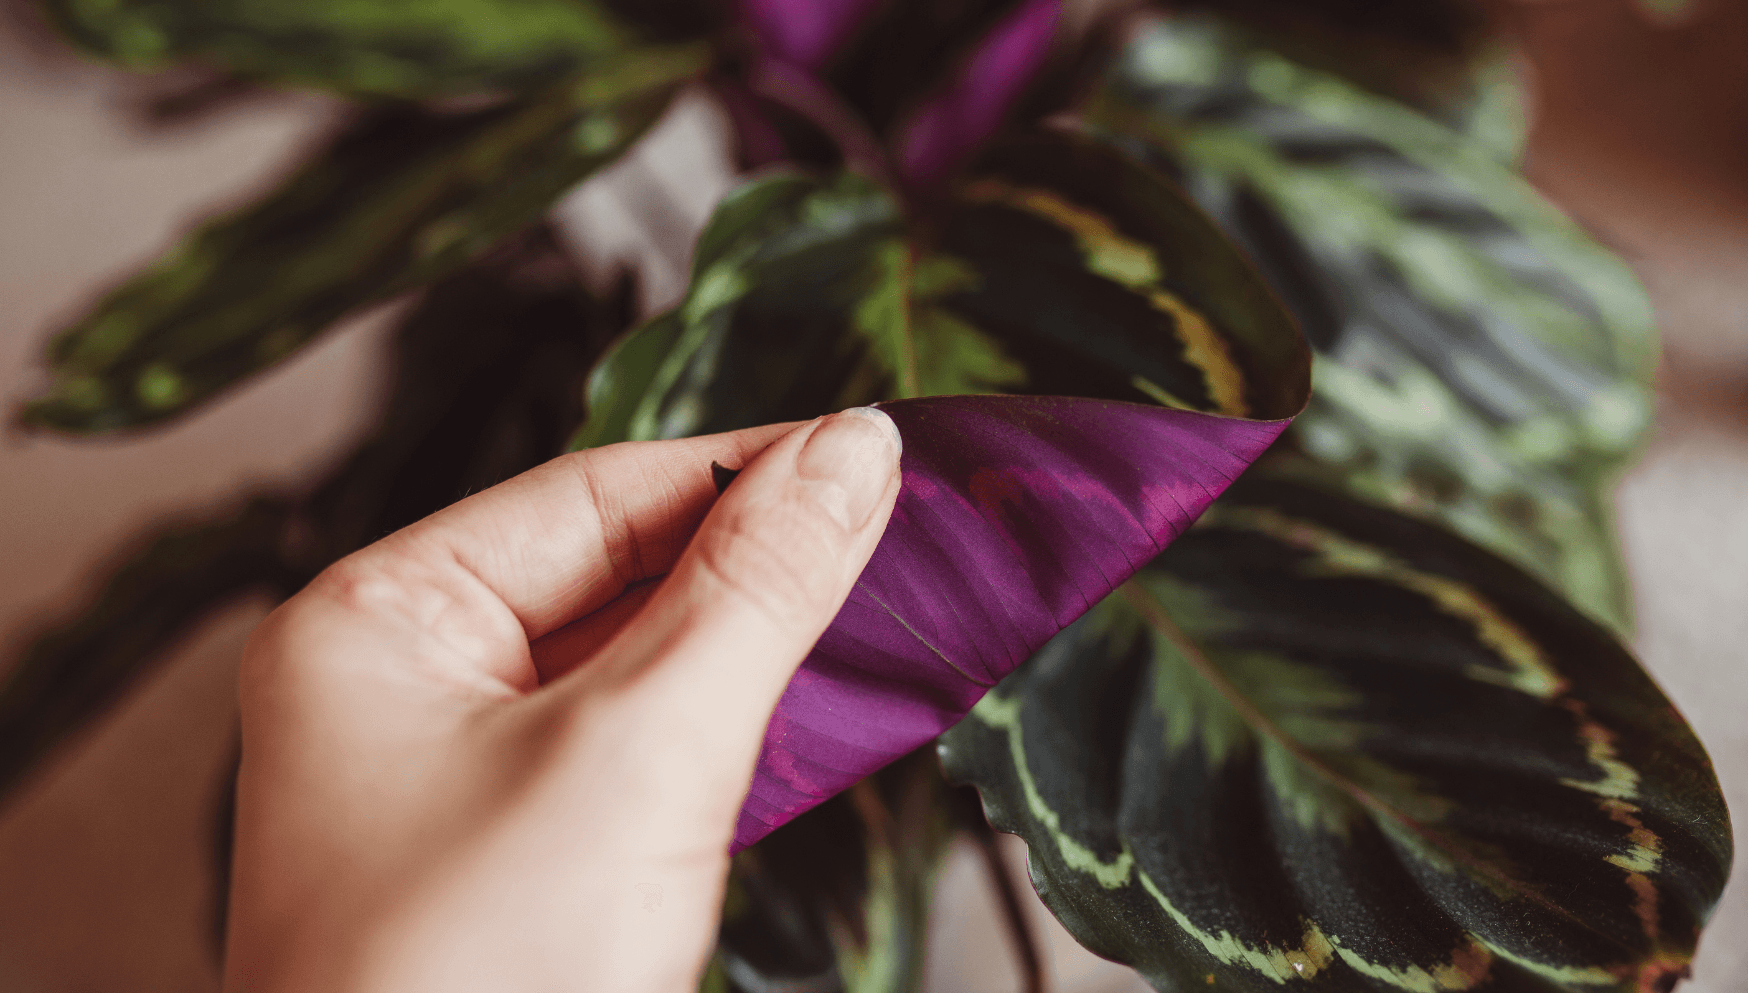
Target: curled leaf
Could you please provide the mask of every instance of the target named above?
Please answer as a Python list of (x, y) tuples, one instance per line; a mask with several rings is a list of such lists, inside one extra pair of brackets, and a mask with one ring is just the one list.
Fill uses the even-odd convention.
[(903, 488), (884, 536), (847, 602), (792, 680), (776, 708), (734, 839), (738, 849), (954, 725), (1000, 679), (1172, 541), (1287, 426), (1285, 421), (1256, 421), (1134, 404), (1054, 397), (962, 396), (896, 401), (883, 406), (904, 435)]

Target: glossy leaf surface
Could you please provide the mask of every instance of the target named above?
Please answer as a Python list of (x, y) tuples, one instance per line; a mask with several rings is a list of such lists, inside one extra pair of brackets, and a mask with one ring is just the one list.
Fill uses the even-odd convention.
[(692, 55), (678, 55), (627, 67), (625, 78), (569, 84), (534, 100), (455, 116), (392, 108), (367, 117), (273, 195), (253, 206), (209, 224), (145, 272), (113, 291), (85, 318), (57, 338), (49, 348), (53, 378), (49, 394), (25, 408), (26, 422), (70, 432), (95, 432), (143, 425), (169, 418), (289, 355), (347, 312), (456, 270), (538, 217), (554, 199), (633, 142), (664, 109), (674, 81), (696, 66)]
[[(494, 91), (537, 89), (579, 71), (597, 71), (649, 36), (675, 35), (680, 24), (640, 31), (638, 5), (606, 3), (595, 0), (422, 0), (413, 3), (370, 0), (110, 0), (50, 0), (43, 6), (52, 22), (83, 47), (132, 67), (151, 68), (189, 60), (261, 83), (330, 89), (353, 95), (414, 98)], [(694, 38), (711, 28), (711, 21), (700, 16), (691, 27)]]
[(740, 848), (957, 723), (986, 691), (1177, 536), (1285, 428), (1285, 421), (1253, 421), (1143, 405), (1060, 397), (960, 396), (895, 401), (884, 406), (904, 436), (903, 487), (883, 538), (844, 607), (793, 678), (775, 710), (736, 833)]
[(1522, 571), (1450, 533), (1377, 506), (1298, 484), (1248, 476), (1135, 580), (1049, 644), (942, 739), (948, 775), (978, 786), (993, 823), (1029, 840), (1033, 880), (1051, 909), (1089, 949), (1135, 966), (1158, 989), (1271, 990), (1667, 990), (1684, 971), (1729, 868), (1731, 844), (1724, 803), (1702, 747), (1646, 674), (1614, 638)]
[(1534, 193), (1482, 136), (1459, 133), (1409, 109), (1241, 42), (1209, 23), (1191, 20), (1158, 25), (1131, 44), (1092, 111), (1099, 124), (1137, 139), (1135, 148), (1185, 177), (1185, 187), (1246, 247), (1303, 326), (1317, 352), (1315, 398), (1293, 431), (1299, 446), (1355, 492), (1443, 521), (1566, 591), (1591, 614), (1624, 628), (1629, 612), (1625, 581), (1614, 552), (1607, 488), (1648, 424), (1648, 383), (1655, 347), (1649, 307), (1630, 272)]

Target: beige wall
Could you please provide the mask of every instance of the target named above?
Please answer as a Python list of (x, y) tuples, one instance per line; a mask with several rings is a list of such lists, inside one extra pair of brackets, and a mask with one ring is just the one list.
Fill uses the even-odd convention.
[[(1709, 742), (1737, 814), (1748, 811), (1748, 586), (1748, 57), (1748, 4), (1718, 1), (1716, 15), (1694, 29), (1649, 34), (1628, 17), (1626, 0), (1507, 3), (1524, 25), (1545, 98), (1529, 164), (1537, 180), (1626, 254), (1649, 284), (1664, 321), (1669, 351), (1657, 440), (1622, 492), (1622, 535), (1638, 583), (1644, 658)], [(21, 993), (124, 989), (212, 991), (217, 984), (203, 946), (208, 873), (203, 857), (211, 794), (231, 733), (230, 669), (256, 612), (247, 607), (215, 621), (104, 726), (66, 750), (26, 793), (0, 811), (0, 988)], [(151, 256), (188, 220), (258, 189), (332, 121), (332, 107), (312, 98), (274, 98), (188, 131), (147, 135), (130, 130), (118, 108), (138, 84), (110, 71), (23, 49), (16, 34), (0, 34), (0, 396), (11, 402), (30, 390), (42, 336), (102, 286)], [(380, 384), (381, 319), (363, 318), (299, 358), (173, 429), (122, 443), (9, 438), (0, 448), (0, 643), (11, 647), (85, 588), (93, 563), (148, 521), (184, 508), (207, 506), (254, 486), (296, 484), (336, 457), (367, 421)], [(1009, 972), (984, 966), (1002, 947), (971, 861), (955, 860), (937, 916), (941, 953), (931, 967), (932, 985), (943, 990), (1012, 988)], [(1737, 882), (1701, 957), (1695, 990), (1724, 993), (1748, 973), (1748, 882)], [(1130, 989), (1122, 971), (1099, 966), (1052, 927), (1050, 945), (1068, 989)]]

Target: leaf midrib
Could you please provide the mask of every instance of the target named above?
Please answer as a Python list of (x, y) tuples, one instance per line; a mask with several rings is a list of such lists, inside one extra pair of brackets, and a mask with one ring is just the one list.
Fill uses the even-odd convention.
[(1505, 889), (1588, 930), (1594, 930), (1589, 924), (1509, 874), (1443, 840), (1443, 835), (1396, 808), (1318, 759), (1262, 712), (1210, 661), (1197, 644), (1179, 628), (1161, 603), (1141, 585), (1130, 580), (1117, 590), (1153, 629), (1172, 643), (1199, 674), (1234, 710), (1250, 731), (1273, 741), (1295, 759), (1370, 812), (1397, 823), (1463, 867), (1494, 882)]

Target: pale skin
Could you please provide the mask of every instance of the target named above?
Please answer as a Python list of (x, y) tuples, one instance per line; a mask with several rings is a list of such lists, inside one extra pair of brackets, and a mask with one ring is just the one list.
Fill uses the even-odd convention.
[[(771, 712), (786, 682), (839, 609), (882, 535), (899, 489), (897, 432), (883, 413), (860, 408), (822, 419), (680, 441), (629, 443), (566, 456), (471, 497), (338, 562), (266, 619), (247, 647), (241, 681), (243, 743), (225, 993), (520, 991), (692, 991), (715, 942), (732, 832)], [(711, 462), (746, 469), (719, 499), (711, 477)]]

